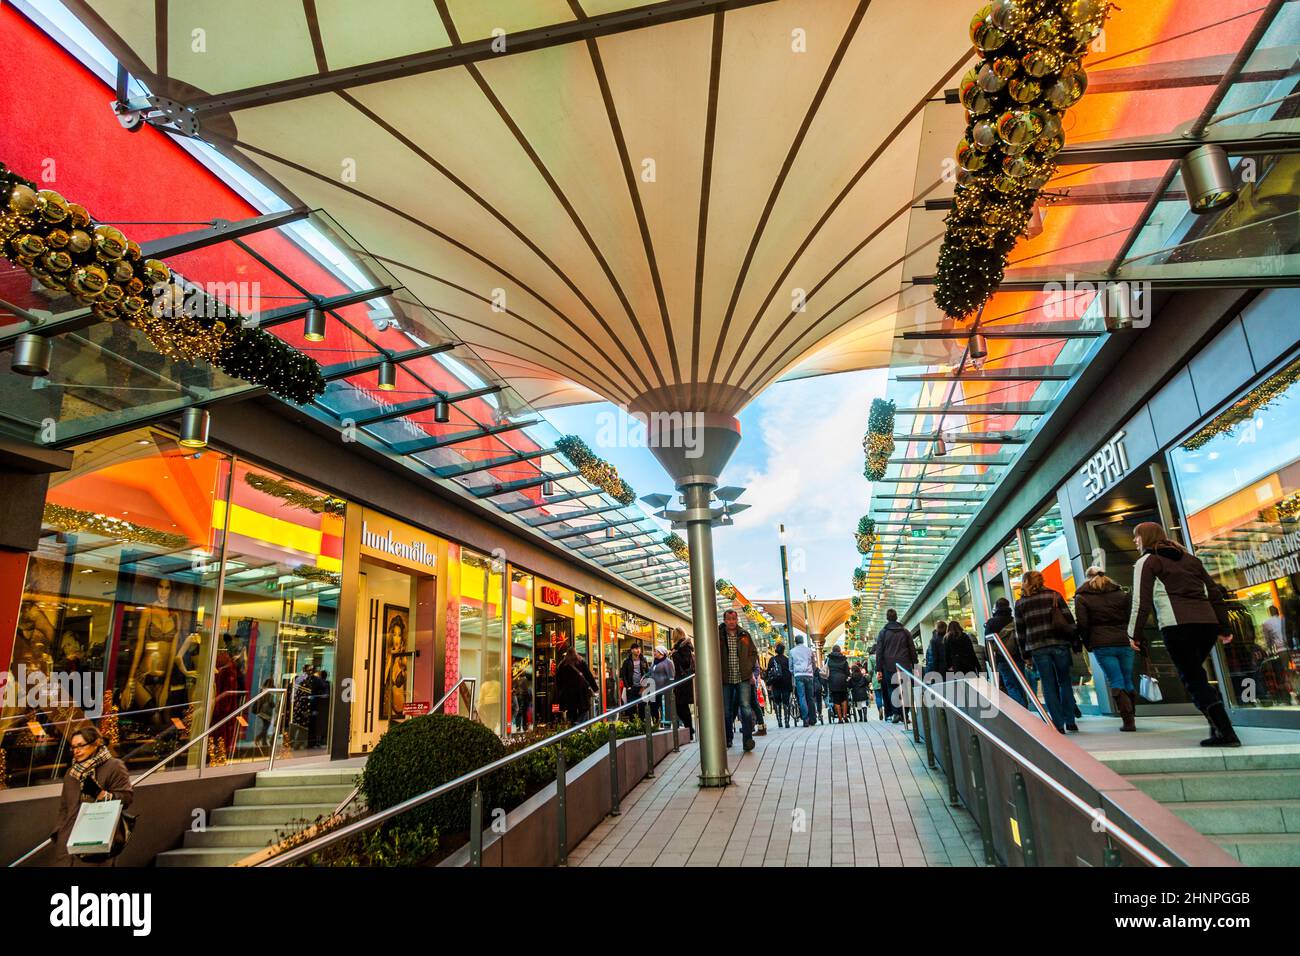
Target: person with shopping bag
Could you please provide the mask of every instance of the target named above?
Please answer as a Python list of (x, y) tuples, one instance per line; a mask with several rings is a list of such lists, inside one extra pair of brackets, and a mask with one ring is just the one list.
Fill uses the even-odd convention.
[[(74, 731), (69, 740), (74, 762), (64, 779), (60, 802), (60, 814), (57, 829), (51, 836), (56, 853), (56, 866), (113, 866), (129, 837), (134, 818), (127, 813), (133, 801), (134, 791), (128, 771), (122, 761), (113, 756), (99, 731), (92, 726)], [(85, 805), (112, 800), (121, 801), (120, 814), (109, 852), (90, 854), (70, 853), (68, 845)]]

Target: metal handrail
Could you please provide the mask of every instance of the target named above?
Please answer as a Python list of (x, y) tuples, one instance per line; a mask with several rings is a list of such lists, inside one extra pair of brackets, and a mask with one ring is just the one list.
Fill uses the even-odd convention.
[[(265, 696), (287, 693), (285, 688), (266, 688), (228, 715), (179, 748), (170, 755), (130, 781), (133, 788), (167, 765), (198, 742), (207, 738), (216, 730), (237, 716), (240, 712), (253, 705)], [(53, 839), (49, 836), (34, 848), (8, 865), (8, 868), (16, 867), (53, 843)], [(283, 713), (283, 704), (277, 711), (276, 731), (269, 757), (269, 767), (273, 767), (276, 751), (279, 741), (279, 730)]]
[[(1046, 723), (1052, 724), (1051, 719), (1031, 687), (1022, 671), (997, 634), (991, 634), (987, 637), (993, 642), (996, 653), (1000, 653), (1008, 663), (1025, 693), (1027, 699), (1033, 702), (1034, 708), (1042, 720)], [(994, 671), (993, 675), (995, 687), (997, 678), (996, 667), (996, 658), (992, 662)], [(994, 659), (994, 654), (989, 656)]]
[[(928, 697), (937, 701), (990, 741), (1018, 766), (1023, 768), (1072, 806), (1101, 827), (1100, 832), (1113, 836), (1122, 844), (1153, 867), (1167, 868), (1171, 865), (1104, 816), (1099, 821), (1096, 809), (1069, 790), (1012, 747), (990, 733), (968, 714), (937, 693), (915, 675), (900, 665), (896, 665), (898, 670), (914, 683), (920, 685), (922, 701)], [(944, 769), (949, 776), (956, 772), (952, 766)]]
[(535, 752), (555, 745), (567, 737), (604, 721), (611, 716), (632, 708), (643, 706), (655, 697), (675, 687), (692, 681), (696, 675), (692, 674), (659, 688), (646, 687), (641, 696), (520, 750), (460, 776), (437, 787), (348, 825), (339, 828), (269, 859), (252, 865), (260, 867), (279, 866), (305, 857), (360, 832), (371, 829), (381, 823), (470, 783), (474, 783), (516, 761)]

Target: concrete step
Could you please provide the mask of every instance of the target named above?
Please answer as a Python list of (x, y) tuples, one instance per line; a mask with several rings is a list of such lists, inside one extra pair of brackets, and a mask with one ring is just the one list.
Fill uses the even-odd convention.
[(1236, 835), (1210, 835), (1220, 846), (1247, 866), (1276, 867), (1291, 867), (1300, 866), (1300, 834), (1240, 834)]
[(162, 867), (225, 867), (239, 861), (260, 848), (221, 848), (187, 848), (165, 852), (158, 855), (155, 861), (156, 865)]
[(237, 807), (250, 806), (265, 806), (289, 804), (304, 804), (331, 803), (336, 807), (354, 788), (347, 784), (325, 784), (327, 785), (287, 786), (260, 786), (238, 790), (234, 794), (233, 805)]
[(1300, 769), (1300, 747), (1288, 745), (1242, 747), (1238, 749), (1199, 748), (1193, 749), (1185, 748), (1147, 751), (1101, 752), (1093, 754), (1101, 762), (1121, 775), (1163, 773), (1223, 772), (1245, 770), (1267, 770)]
[(1201, 833), (1215, 835), (1300, 833), (1300, 799), (1271, 801), (1259, 800), (1197, 801), (1170, 804), (1168, 808)]
[(190, 831), (185, 834), (184, 848), (199, 848), (238, 847), (260, 849), (276, 841), (287, 828), (284, 824), (255, 824), (253, 825), (213, 826), (201, 831)]
[(212, 826), (274, 825), (286, 826), (291, 822), (304, 820), (310, 823), (331, 814), (337, 804), (334, 802), (273, 805), (268, 806), (258, 805), (222, 807), (213, 811), (210, 824)]
[(319, 785), (345, 785), (350, 789), (356, 786), (360, 777), (360, 768), (334, 768), (322, 767), (264, 771), (259, 772), (256, 776), (256, 787), (285, 787)]
[(1240, 770), (1228, 772), (1128, 774), (1125, 778), (1160, 803), (1176, 803), (1200, 801), (1300, 800), (1300, 770)]

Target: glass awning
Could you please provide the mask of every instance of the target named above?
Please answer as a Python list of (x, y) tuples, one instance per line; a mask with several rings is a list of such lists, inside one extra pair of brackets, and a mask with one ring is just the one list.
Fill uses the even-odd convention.
[[(1024, 449), (1096, 355), (1108, 335), (1098, 290), (1107, 282), (1128, 281), (1143, 290), (1300, 283), (1300, 187), (1300, 92), (1300, 4), (1283, 4), (1266, 24), (1258, 2), (1196, 2), (1129, 4), (1113, 13), (1106, 30), (1106, 50), (1088, 58), (1089, 93), (1066, 117), (1067, 144), (1058, 174), (1047, 187), (1028, 234), (1017, 246), (1000, 290), (973, 321), (953, 322), (934, 305), (932, 279), (953, 193), (953, 185), (935, 174), (963, 134), (966, 116), (960, 106), (934, 102), (925, 111), (915, 190), (925, 200), (912, 209), (888, 396), (896, 405), (895, 450), (884, 480), (874, 483), (871, 507), (879, 542), (866, 558), (868, 626), (873, 632), (883, 625), (885, 607), (909, 608)], [(1224, 143), (1241, 190), (1236, 204), (1199, 217), (1189, 209), (1177, 158), (1203, 141)]]
[[(299, 410), (341, 432), (345, 442), (357, 442), (506, 515), (525, 533), (545, 538), (683, 611), (689, 606), (686, 566), (663, 544), (664, 532), (637, 504), (624, 505), (584, 479), (556, 449), (560, 433), (472, 349), (456, 340), (440, 315), (426, 306), (329, 216), (320, 210), (279, 217), (263, 228), (235, 238), (219, 238), (164, 257), (194, 308), (221, 308), (258, 325), (319, 362), (327, 382), (326, 392)], [(43, 378), (0, 374), (0, 430), (15, 438), (64, 448), (177, 415), (183, 408), (260, 394), (259, 388), (201, 363), (176, 362), (159, 353), (143, 334), (121, 322), (101, 322), (70, 296), (39, 288), (24, 271), (5, 264), (0, 272), (0, 298), (18, 307), (20, 315), (0, 314), (0, 344), (37, 327), (54, 341), (53, 375)], [(115, 223), (145, 243), (166, 238), (177, 226)], [(308, 339), (305, 314), (314, 305), (324, 315), (323, 332)], [(0, 352), (0, 373), (8, 371), (13, 351)], [(380, 375), (385, 362), (396, 367), (391, 384)], [(491, 322), (492, 308), (486, 303), (476, 321)]]

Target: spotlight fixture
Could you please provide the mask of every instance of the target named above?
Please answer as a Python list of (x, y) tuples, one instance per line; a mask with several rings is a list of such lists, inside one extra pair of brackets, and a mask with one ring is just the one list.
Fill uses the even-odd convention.
[(943, 457), (947, 455), (947, 447), (946, 442), (942, 436), (939, 436), (933, 446), (933, 457)]
[(194, 407), (184, 409), (181, 418), (180, 432), (178, 443), (183, 447), (193, 449), (207, 448), (210, 419), (209, 412), (205, 409)]
[(11, 370), (19, 374), (35, 377), (49, 376), (52, 354), (52, 339), (29, 332), (18, 337), (15, 341), (11, 366)]
[(440, 424), (445, 424), (449, 422), (450, 418), (450, 404), (443, 398), (439, 398), (435, 403), (433, 407), (435, 421)]
[(381, 364), (378, 370), (378, 383), (377, 387), (381, 390), (390, 391), (395, 388), (396, 380), (396, 366), (392, 361), (386, 359)]
[(1191, 151), (1181, 159), (1180, 164), (1185, 190), (1191, 210), (1196, 215), (1205, 214), (1232, 204), (1236, 201), (1237, 193), (1227, 155), (1222, 146), (1207, 144)]
[(544, 480), (541, 486), (541, 495), (544, 497), (549, 497), (554, 495), (554, 483), (550, 478)]
[(969, 344), (969, 358), (976, 360), (981, 360), (987, 357), (988, 353), (988, 347), (986, 337), (981, 333), (977, 332), (970, 337)]
[(1103, 315), (1106, 329), (1113, 332), (1132, 328), (1134, 323), (1134, 293), (1127, 281), (1104, 284), (1102, 292)]
[(608, 526), (606, 529), (606, 535), (607, 539), (612, 539), (616, 537), (616, 529), (612, 526)]
[(324, 312), (313, 305), (307, 312), (304, 321), (304, 338), (308, 341), (317, 342), (325, 340), (326, 318)]

